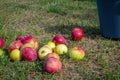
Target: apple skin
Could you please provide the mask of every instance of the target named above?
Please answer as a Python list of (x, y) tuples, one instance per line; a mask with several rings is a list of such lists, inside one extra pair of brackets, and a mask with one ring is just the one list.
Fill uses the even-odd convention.
[(3, 57), (4, 56), (4, 52), (3, 49), (0, 49), (0, 57)]
[(19, 49), (15, 49), (11, 51), (10, 56), (11, 60), (15, 61), (16, 60), (20, 61), (22, 58), (22, 57), (21, 53)]
[(53, 73), (60, 72), (60, 71), (62, 68), (62, 64), (58, 59), (51, 57), (49, 58), (48, 58), (44, 61), (44, 65), (43, 66), (44, 70), (49, 73)]
[(75, 47), (73, 48), (69, 51), (69, 57), (74, 60), (82, 60), (84, 58), (85, 54), (85, 52), (83, 48)]
[(38, 49), (38, 42), (37, 41), (33, 36), (29, 35), (28, 37), (27, 35), (23, 41), (22, 40), (23, 44), (25, 44), (29, 43), (33, 45), (34, 49), (38, 50), (36, 49)]
[(22, 42), (24, 41), (25, 37), (26, 36), (18, 36), (16, 39), (17, 42), (18, 40)]
[(27, 43), (26, 44), (22, 44), (24, 45), (20, 48), (21, 52), (24, 48), (29, 47), (34, 48), (33, 44)]
[(54, 53), (51, 53), (47, 54), (46, 59), (52, 57), (57, 59), (60, 60), (60, 58), (58, 54), (53, 52)]
[(55, 46), (56, 46), (54, 42), (52, 41), (50, 41), (46, 44), (53, 50), (54, 50)]
[(71, 36), (72, 40), (76, 40), (77, 41), (81, 40), (84, 36), (84, 33), (82, 29), (77, 27), (76, 27), (72, 29)]
[(60, 44), (56, 46), (54, 50), (54, 52), (60, 55), (66, 54), (68, 51), (68, 49), (66, 45), (64, 44)]
[(10, 43), (8, 47), (8, 50), (9, 54), (12, 50), (16, 49), (20, 49), (23, 45), (24, 44), (20, 41), (14, 41)]
[(3, 48), (4, 46), (4, 39), (2, 38), (0, 38), (0, 48)]
[(33, 36), (29, 35), (28, 37), (27, 35), (23, 41), (23, 44), (29, 43), (34, 44), (35, 38)]
[(35, 61), (38, 57), (37, 52), (35, 51), (36, 50), (30, 47), (27, 47), (23, 49), (22, 52), (22, 56), (24, 60), (31, 61)]
[(65, 38), (61, 35), (56, 35), (53, 39), (52, 41), (57, 45), (58, 44), (65, 44), (66, 46), (66, 42), (67, 43)]
[(41, 47), (38, 51), (38, 56), (40, 60), (44, 60), (46, 58), (47, 54), (52, 53), (52, 51), (49, 47), (45, 46)]

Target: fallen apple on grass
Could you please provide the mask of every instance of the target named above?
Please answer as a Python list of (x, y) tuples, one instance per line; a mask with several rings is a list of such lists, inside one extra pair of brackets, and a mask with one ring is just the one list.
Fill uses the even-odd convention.
[(44, 65), (43, 66), (44, 70), (48, 72), (49, 73), (53, 73), (60, 72), (62, 68), (62, 64), (61, 61), (58, 60), (58, 59), (51, 57), (49, 58), (48, 58), (44, 61)]
[(68, 52), (68, 49), (66, 45), (64, 44), (59, 44), (55, 47), (54, 52), (60, 55), (65, 54)]
[(34, 39), (36, 38), (30, 35), (28, 37), (27, 35), (23, 41), (22, 40), (23, 44), (24, 44), (28, 43), (33, 45), (34, 49), (38, 49), (38, 43), (36, 39)]
[(10, 56), (11, 60), (15, 61), (16, 60), (20, 61), (22, 58), (22, 57), (21, 53), (19, 49), (15, 49), (10, 52)]
[(23, 43), (20, 41), (14, 41), (10, 43), (8, 47), (8, 50), (9, 54), (12, 50), (16, 49), (20, 49), (22, 47)]
[(70, 59), (77, 60), (82, 60), (84, 58), (85, 54), (85, 52), (83, 48), (76, 47), (72, 48), (69, 52), (69, 55)]
[(22, 51), (22, 56), (24, 60), (31, 61), (35, 61), (38, 57), (38, 55), (36, 51), (34, 51), (36, 50), (30, 47), (25, 47)]
[(44, 60), (46, 58), (47, 54), (52, 53), (52, 52), (51, 48), (47, 47), (48, 46), (45, 46), (41, 47), (38, 51), (38, 56), (40, 60)]
[(76, 40), (77, 41), (81, 40), (84, 36), (84, 32), (81, 28), (77, 27), (76, 27), (72, 29), (71, 36), (72, 40)]
[(56, 44), (65, 44), (66, 46), (66, 42), (67, 43), (65, 38), (61, 35), (56, 35), (53, 39), (52, 41)]
[(18, 36), (16, 39), (16, 41), (20, 41), (23, 42), (25, 38), (25, 36)]
[(46, 59), (52, 57), (57, 59), (60, 60), (60, 58), (58, 54), (53, 52), (54, 53), (51, 53), (47, 54)]
[(54, 42), (52, 41), (50, 41), (46, 44), (53, 50), (54, 50), (55, 46), (56, 46)]
[(4, 39), (2, 38), (0, 38), (0, 48), (3, 48), (4, 46)]

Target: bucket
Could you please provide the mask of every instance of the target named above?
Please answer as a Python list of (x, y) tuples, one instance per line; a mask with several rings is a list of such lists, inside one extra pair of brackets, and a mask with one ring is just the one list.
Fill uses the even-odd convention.
[(120, 0), (97, 0), (97, 4), (99, 19), (100, 27), (100, 31), (103, 36), (108, 38), (115, 39), (120, 39)]

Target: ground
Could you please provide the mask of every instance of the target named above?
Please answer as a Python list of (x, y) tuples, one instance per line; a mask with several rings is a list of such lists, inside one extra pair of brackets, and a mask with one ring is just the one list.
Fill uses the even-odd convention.
[[(3, 37), (5, 41), (5, 45), (3, 49), (6, 51), (5, 54), (4, 58), (0, 58), (0, 79), (3, 80), (56, 80), (119, 80), (120, 78), (120, 41), (118, 40), (113, 40), (102, 37), (100, 33), (99, 21), (98, 17), (96, 1), (94, 0), (8, 0), (0, 0), (0, 37)], [(7, 51), (7, 48), (10, 42), (14, 40), (17, 36), (22, 35), (33, 35), (37, 39), (39, 43), (39, 47), (40, 47), (44, 44), (45, 44), (49, 41), (51, 41), (53, 37), (58, 34), (59, 34), (63, 35), (66, 39), (68, 48), (70, 49), (73, 47), (78, 46), (84, 48), (86, 54), (85, 58), (81, 61), (70, 60), (68, 55), (61, 56), (60, 55), (62, 64), (63, 64), (61, 72), (53, 74), (49, 74), (49, 73), (43, 71), (42, 64), (43, 66), (43, 61), (38, 60), (34, 62), (22, 61), (16, 61), (14, 62), (10, 60), (9, 55)], [(73, 27), (79, 27), (83, 29), (85, 34), (85, 37), (80, 41), (72, 41), (70, 37), (71, 31)]]

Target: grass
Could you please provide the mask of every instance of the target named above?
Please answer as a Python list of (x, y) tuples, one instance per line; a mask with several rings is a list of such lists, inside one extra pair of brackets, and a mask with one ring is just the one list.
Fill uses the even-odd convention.
[[(113, 40), (107, 39), (101, 36), (99, 26), (97, 11), (96, 5), (96, 1), (94, 0), (16, 0), (0, 0), (0, 37), (3, 37), (5, 41), (5, 45), (3, 49), (5, 50), (5, 56), (2, 58), (0, 58), (0, 79), (3, 80), (119, 80), (120, 78), (120, 41)], [(43, 71), (42, 64), (43, 66), (43, 61), (38, 60), (34, 62), (21, 61), (17, 61), (13, 62), (10, 59), (7, 51), (6, 50), (10, 42), (20, 35), (33, 35), (39, 42), (39, 46), (43, 45), (52, 39), (56, 34), (60, 34), (64, 36), (67, 40), (67, 45), (69, 49), (75, 46), (83, 47), (85, 50), (86, 54), (85, 58), (81, 61), (77, 61), (71, 60), (69, 59), (68, 55), (61, 56), (61, 60), (63, 65), (62, 70), (61, 72), (53, 74), (49, 74), (49, 73)], [(70, 34), (73, 27), (76, 27), (74, 26), (78, 26), (83, 29), (85, 33), (85, 38), (80, 41), (72, 41), (70, 38)]]

